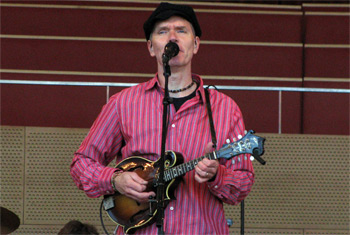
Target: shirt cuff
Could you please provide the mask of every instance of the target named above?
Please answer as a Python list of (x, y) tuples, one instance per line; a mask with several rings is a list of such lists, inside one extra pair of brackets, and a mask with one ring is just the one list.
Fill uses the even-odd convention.
[(222, 198), (221, 194), (220, 193), (222, 186), (222, 180), (224, 176), (225, 166), (221, 165), (219, 165), (216, 175), (215, 179), (212, 181), (207, 181), (207, 184), (209, 188), (212, 193), (220, 198)]
[(118, 170), (118, 169), (110, 167), (105, 167), (102, 171), (98, 180), (98, 181), (100, 192), (103, 195), (114, 194), (114, 191), (111, 182), (111, 178), (114, 172)]

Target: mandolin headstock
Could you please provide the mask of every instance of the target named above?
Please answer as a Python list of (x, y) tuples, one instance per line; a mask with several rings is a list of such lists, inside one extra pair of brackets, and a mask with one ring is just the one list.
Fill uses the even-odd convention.
[(263, 155), (264, 153), (264, 144), (265, 138), (254, 135), (255, 131), (251, 130), (247, 132), (247, 134), (243, 137), (242, 137), (238, 140), (231, 143), (225, 144), (221, 149), (216, 152), (217, 158), (222, 158), (229, 159), (235, 156), (242, 154), (250, 154), (254, 156), (254, 157)]

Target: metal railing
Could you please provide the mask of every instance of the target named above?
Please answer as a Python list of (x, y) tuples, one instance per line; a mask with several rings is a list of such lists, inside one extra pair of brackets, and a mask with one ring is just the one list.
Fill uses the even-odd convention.
[[(310, 88), (288, 87), (272, 87), (250, 86), (236, 86), (216, 85), (215, 87), (220, 90), (234, 90), (257, 91), (270, 91), (279, 92), (278, 112), (278, 133), (282, 133), (282, 92), (302, 92), (325, 93), (345, 93), (350, 94), (350, 89), (323, 88)], [(136, 85), (140, 83), (123, 83), (101, 82), (84, 82), (62, 81), (44, 81), (22, 80), (0, 80), (0, 84), (26, 85), (47, 85), (52, 86), (56, 85), (63, 86), (89, 86), (106, 87), (106, 102), (108, 102), (109, 97), (109, 87), (130, 87)]]

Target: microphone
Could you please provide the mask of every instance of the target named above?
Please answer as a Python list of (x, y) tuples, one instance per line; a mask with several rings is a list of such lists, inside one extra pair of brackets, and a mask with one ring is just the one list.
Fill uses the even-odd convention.
[(163, 52), (162, 58), (163, 64), (166, 63), (172, 58), (178, 55), (179, 51), (179, 49), (178, 45), (174, 42), (169, 41), (171, 42), (167, 43), (164, 49), (164, 54)]

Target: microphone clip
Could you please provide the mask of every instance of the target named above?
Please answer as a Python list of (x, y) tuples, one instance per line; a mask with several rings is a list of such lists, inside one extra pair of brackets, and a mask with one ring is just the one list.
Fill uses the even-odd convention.
[(165, 54), (164, 52), (162, 55), (162, 61), (164, 65), (167, 64), (168, 64), (168, 63), (171, 58), (166, 55)]

